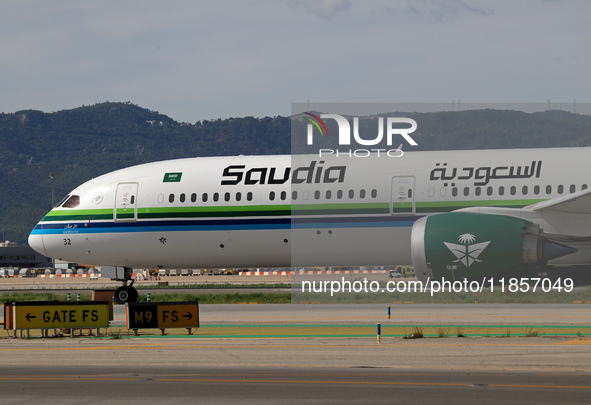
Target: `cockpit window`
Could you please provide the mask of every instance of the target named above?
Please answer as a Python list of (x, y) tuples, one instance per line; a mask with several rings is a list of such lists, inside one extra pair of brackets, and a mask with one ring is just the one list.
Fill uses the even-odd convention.
[(75, 195), (71, 195), (67, 200), (62, 206), (64, 208), (73, 208), (79, 205), (80, 204), (80, 200), (79, 196)]
[(64, 202), (71, 196), (69, 195), (66, 196), (57, 203), (54, 207), (61, 207)]

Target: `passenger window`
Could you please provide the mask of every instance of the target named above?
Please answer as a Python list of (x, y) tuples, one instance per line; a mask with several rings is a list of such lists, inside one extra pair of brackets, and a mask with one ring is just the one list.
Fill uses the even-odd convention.
[(408, 190), (407, 194), (409, 199), (413, 198), (412, 197), (412, 191), (413, 191), (412, 189), (408, 189)]
[(540, 193), (540, 186), (536, 185), (535, 187), (534, 185), (534, 194), (537, 195)]
[(586, 190), (588, 188), (587, 184), (583, 184), (581, 188), (581, 190)]
[(196, 193), (192, 193), (191, 196), (191, 202), (194, 202), (192, 203), (196, 202), (197, 198), (197, 194)]
[(350, 189), (348, 195), (349, 199), (353, 199), (354, 197), (354, 190)]
[(499, 186), (499, 190), (498, 192), (500, 196), (503, 196), (504, 194), (504, 186)]
[(528, 186), (523, 186), (522, 189), (522, 193), (523, 195), (527, 195), (528, 193)]
[(72, 208), (77, 207), (80, 203), (80, 199), (78, 195), (72, 195), (63, 203), (62, 207), (65, 208)]
[(132, 205), (136, 204), (135, 203), (135, 196), (132, 195), (130, 199), (131, 206)]
[(273, 191), (272, 190), (269, 194), (269, 198), (272, 202), (275, 198), (275, 192)]
[(469, 196), (469, 187), (465, 187), (463, 192), (464, 196)]
[(174, 202), (175, 198), (174, 194), (169, 194), (169, 202), (172, 203)]
[(570, 193), (574, 193), (576, 191), (576, 187), (574, 184), (570, 186)]
[(292, 200), (296, 201), (298, 196), (297, 191), (292, 191)]
[(453, 187), (452, 190), (452, 196), (455, 197), (458, 195), (458, 189), (457, 187)]
[(253, 196), (252, 192), (248, 192), (247, 195), (247, 199), (248, 201), (252, 201), (253, 197)]
[(327, 190), (326, 193), (326, 199), (330, 199), (332, 194), (331, 191), (332, 190)]
[(213, 194), (213, 200), (214, 202), (218, 202), (219, 200), (219, 192), (218, 194), (217, 192)]
[(287, 196), (287, 195), (286, 191), (282, 191), (280, 195), (281, 200), (286, 200)]
[(241, 192), (237, 192), (236, 195), (236, 201), (241, 201)]
[(180, 202), (183, 203), (185, 202), (185, 194), (183, 193), (181, 194), (180, 195)]
[(488, 188), (487, 186), (487, 195), (490, 196), (493, 194), (493, 187), (489, 186)]
[(551, 194), (552, 192), (552, 187), (551, 185), (547, 185), (546, 188), (546, 194)]
[(564, 190), (564, 189), (563, 185), (559, 185), (557, 188), (558, 195), (559, 194), (563, 194)]
[(510, 190), (510, 194), (513, 195), (517, 194), (516, 193), (516, 186), (511, 186)]
[(362, 189), (361, 191), (360, 189), (360, 198), (363, 199), (365, 198), (366, 194), (366, 190)]
[(205, 202), (209, 201), (208, 200), (208, 195), (207, 193), (203, 193), (202, 197), (202, 201)]
[(316, 190), (314, 193), (314, 197), (317, 201), (320, 197), (320, 191)]
[(375, 199), (376, 197), (377, 199), (377, 189), (372, 189), (371, 193), (371, 197)]
[(229, 202), (231, 197), (231, 194), (228, 192), (227, 191), (224, 195), (224, 200), (227, 202)]
[(481, 189), (480, 187), (476, 187), (475, 190), (475, 194), (476, 196), (480, 196), (481, 194)]
[(342, 199), (343, 195), (343, 191), (342, 190), (338, 190), (337, 193), (337, 199)]

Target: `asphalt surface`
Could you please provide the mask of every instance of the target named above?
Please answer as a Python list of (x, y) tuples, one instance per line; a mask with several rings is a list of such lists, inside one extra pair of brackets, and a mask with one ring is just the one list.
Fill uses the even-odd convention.
[[(498, 304), (401, 304), (392, 306), (392, 318), (387, 320), (386, 305), (200, 305), (201, 328), (194, 337), (182, 338), (168, 336), (113, 339), (113, 337), (28, 339), (0, 339), (0, 356), (3, 366), (0, 370), (1, 403), (78, 403), (112, 403), (172, 404), (181, 403), (323, 403), (439, 403), (443, 404), (504, 403), (511, 404), (588, 403), (591, 390), (591, 338), (577, 336), (432, 338), (406, 340), (399, 337), (383, 337), (379, 344), (374, 336), (352, 337), (325, 336), (319, 337), (264, 337), (265, 327), (317, 326), (329, 331), (336, 326), (374, 325), (378, 322), (388, 327), (395, 325), (550, 325), (585, 329), (591, 326), (590, 306), (583, 304), (550, 305)], [(261, 337), (207, 337), (206, 326), (248, 328), (260, 326)], [(115, 306), (115, 324), (125, 323), (125, 306)]]
[(572, 374), (510, 373), (489, 372), (483, 373), (414, 371), (360, 368), (295, 368), (243, 367), (208, 367), (186, 369), (151, 367), (145, 367), (140, 370), (132, 367), (62, 368), (59, 373), (47, 367), (43, 368), (13, 367), (11, 371), (2, 370), (0, 377), (2, 388), (2, 402), (14, 404), (39, 402), (45, 404), (101, 404), (105, 403), (178, 404), (194, 403), (217, 404), (235, 403), (244, 404), (308, 403), (319, 404), (341, 404), (364, 403), (384, 404), (401, 403), (480, 404), (545, 404), (552, 403), (587, 404), (588, 400), (590, 375), (583, 373)]

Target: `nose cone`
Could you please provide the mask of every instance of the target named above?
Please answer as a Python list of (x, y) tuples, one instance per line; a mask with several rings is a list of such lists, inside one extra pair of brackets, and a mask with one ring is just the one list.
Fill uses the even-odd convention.
[(42, 225), (38, 223), (29, 236), (28, 241), (30, 247), (39, 253), (45, 256), (48, 256), (43, 242), (43, 238)]

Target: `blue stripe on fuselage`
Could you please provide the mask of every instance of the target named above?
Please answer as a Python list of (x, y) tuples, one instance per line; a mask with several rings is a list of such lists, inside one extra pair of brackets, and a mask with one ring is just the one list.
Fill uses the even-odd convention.
[(327, 218), (297, 218), (245, 219), (201, 220), (173, 220), (126, 222), (94, 222), (90, 224), (86, 222), (76, 222), (53, 224), (45, 222), (36, 226), (30, 234), (65, 234), (98, 233), (141, 232), (186, 231), (217, 231), (240, 230), (266, 230), (289, 229), (332, 228), (360, 228), (383, 227), (410, 227), (419, 217), (415, 216), (399, 217), (381, 216), (383, 217), (349, 217)]

